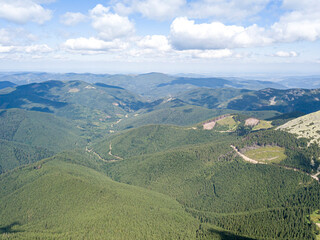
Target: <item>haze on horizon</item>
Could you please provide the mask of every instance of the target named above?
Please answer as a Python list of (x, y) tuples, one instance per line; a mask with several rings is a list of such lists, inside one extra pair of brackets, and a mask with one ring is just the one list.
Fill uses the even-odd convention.
[(246, 0), (242, 1), (230, 0), (137, 0), (86, 1), (56, 0), (0, 0), (0, 71), (32, 71), (65, 72), (122, 73), (164, 72), (173, 74), (182, 73), (245, 75), (267, 74), (290, 75), (313, 75), (320, 74), (320, 14), (320, 0), (301, 1), (295, 0)]

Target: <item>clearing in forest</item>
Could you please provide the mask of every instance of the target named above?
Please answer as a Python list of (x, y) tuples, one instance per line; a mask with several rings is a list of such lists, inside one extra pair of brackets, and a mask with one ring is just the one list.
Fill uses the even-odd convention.
[(241, 122), (235, 121), (234, 116), (228, 116), (226, 117), (221, 119), (216, 122), (215, 130), (220, 131), (235, 131), (240, 123)]
[(264, 146), (266, 147), (261, 147), (249, 150), (248, 150), (243, 154), (246, 156), (259, 162), (270, 163), (279, 163), (287, 157), (284, 152), (285, 152), (285, 149), (277, 146)]
[(253, 131), (254, 130), (269, 129), (273, 127), (273, 124), (272, 126), (271, 121), (260, 120), (258, 124), (257, 125), (253, 127)]
[[(315, 211), (310, 215), (310, 221), (316, 225), (317, 226), (317, 230), (320, 230), (320, 211), (319, 209)], [(316, 234), (316, 238), (317, 240), (320, 239), (320, 235), (318, 231), (315, 232), (319, 234)]]

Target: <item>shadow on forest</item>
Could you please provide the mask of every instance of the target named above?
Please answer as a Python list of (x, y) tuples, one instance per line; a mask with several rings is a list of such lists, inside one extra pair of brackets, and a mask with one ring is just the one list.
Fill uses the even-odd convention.
[(0, 234), (9, 233), (23, 232), (20, 230), (15, 230), (11, 229), (15, 226), (20, 225), (22, 225), (18, 222), (14, 222), (10, 224), (2, 227), (1, 225), (0, 230)]
[(221, 240), (257, 240), (253, 238), (244, 237), (232, 234), (232, 233), (224, 231), (220, 231), (215, 229), (209, 229), (208, 231), (212, 234), (216, 234), (220, 236)]

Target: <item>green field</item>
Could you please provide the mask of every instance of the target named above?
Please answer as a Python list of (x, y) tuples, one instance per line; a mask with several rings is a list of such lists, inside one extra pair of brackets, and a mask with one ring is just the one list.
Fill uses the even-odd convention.
[(316, 238), (317, 240), (320, 239), (320, 210), (318, 210), (314, 211), (312, 214), (311, 213), (309, 217), (311, 222), (316, 225), (315, 234), (316, 234)]
[(223, 118), (217, 121), (215, 126), (214, 129), (218, 131), (235, 131), (240, 122), (234, 120), (234, 116), (230, 116)]
[(271, 123), (271, 121), (260, 120), (259, 124), (255, 126), (254, 126), (252, 130), (259, 130), (272, 128), (273, 126)]
[(260, 162), (271, 163), (279, 163), (287, 157), (285, 154), (285, 149), (277, 146), (268, 146), (264, 147), (260, 147), (255, 149), (249, 150), (245, 152), (245, 155), (250, 158)]

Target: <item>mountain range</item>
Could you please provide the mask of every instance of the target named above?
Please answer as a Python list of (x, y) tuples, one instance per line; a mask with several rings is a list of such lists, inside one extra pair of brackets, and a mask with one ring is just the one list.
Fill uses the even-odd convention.
[[(320, 154), (317, 125), (320, 107), (320, 89), (284, 89), (283, 85), (266, 82), (251, 82), (257, 88), (249, 88), (246, 81), (230, 79), (171, 76), (156, 73), (139, 75), (48, 74), (20, 73), (1, 76), (19, 85), (11, 85), (0, 90), (0, 239), (193, 239), (197, 240), (262, 239), (320, 239), (320, 186), (319, 182)], [(79, 79), (61, 79), (66, 77)]]

